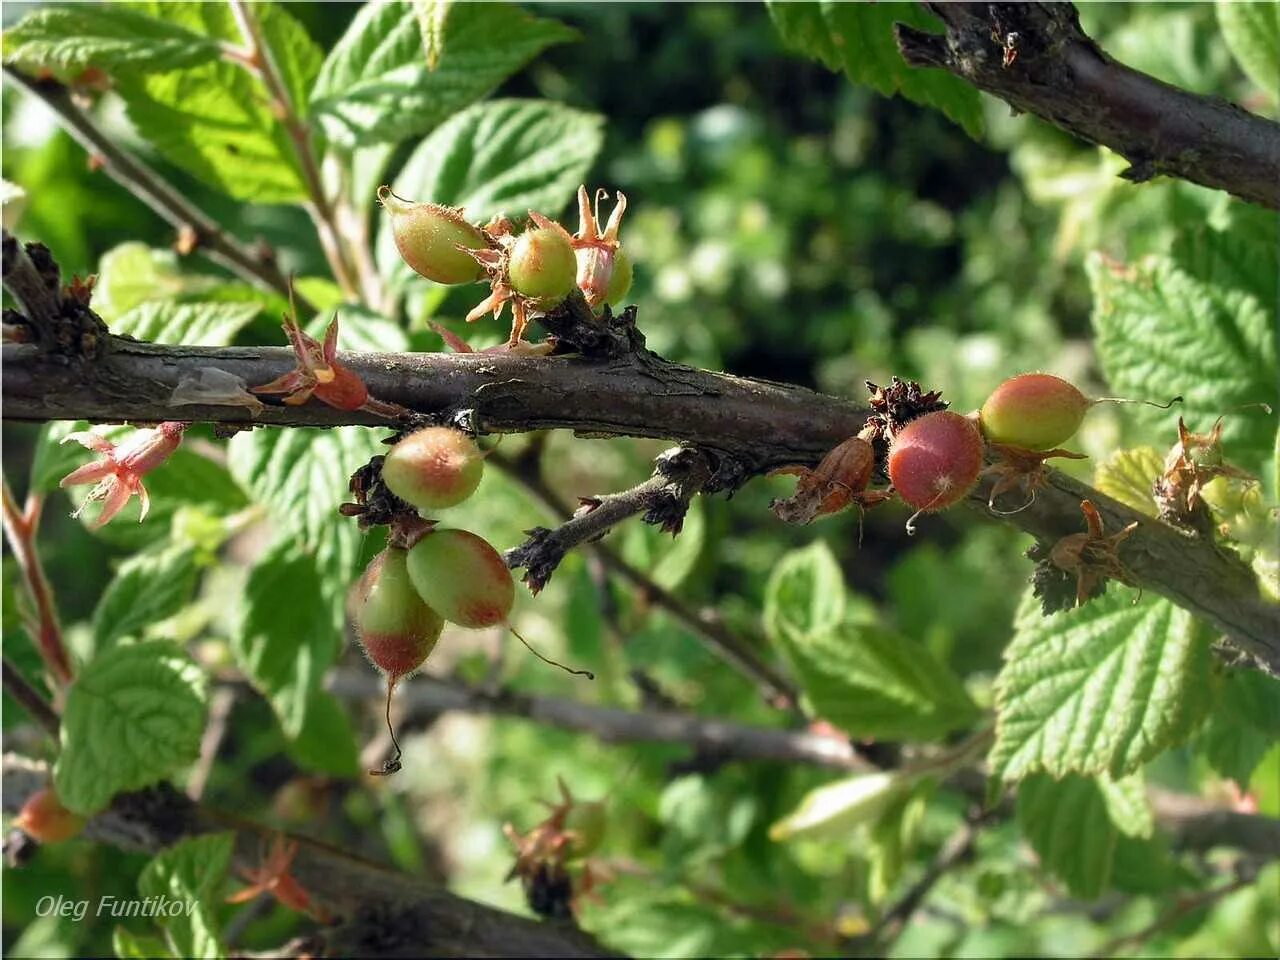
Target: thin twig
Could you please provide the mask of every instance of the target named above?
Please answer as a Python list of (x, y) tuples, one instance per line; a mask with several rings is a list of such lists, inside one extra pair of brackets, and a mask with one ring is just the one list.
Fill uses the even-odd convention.
[(44, 572), (35, 541), (35, 536), (42, 507), (41, 498), (36, 494), (29, 495), (25, 511), (20, 510), (6, 479), (3, 483), (3, 525), (7, 541), (22, 572), (33, 607), (25, 627), (34, 640), (45, 664), (56, 683), (66, 685), (73, 677), (71, 662), (64, 644), (51, 587)]
[(2, 669), (3, 687), (28, 713), (37, 722), (56, 740), (59, 736), (60, 722), (58, 715), (39, 693), (16, 668), (6, 656), (0, 662)]
[(211, 695), (206, 726), (201, 740), (199, 757), (188, 779), (186, 793), (191, 799), (198, 801), (203, 795), (219, 751), (227, 733), (230, 716), (236, 702), (236, 689), (232, 687), (220, 687)]
[(847, 949), (854, 955), (882, 955), (898, 937), (940, 879), (969, 858), (978, 832), (978, 817), (972, 817), (967, 819), (945, 842), (922, 876), (897, 900), (886, 910), (875, 925), (866, 933), (851, 939)]
[[(584, 733), (608, 743), (668, 743), (685, 745), (726, 759), (809, 764), (838, 770), (867, 772), (874, 769), (846, 739), (793, 730), (750, 726), (681, 712), (661, 710), (633, 711), (505, 690), (492, 692), (444, 678), (422, 675), (403, 685), (398, 695), (406, 727), (443, 712), (456, 711), (523, 718), (541, 724)], [(328, 677), (328, 688), (341, 697), (365, 702), (381, 696), (382, 688), (378, 677), (365, 670), (339, 669)]]
[[(738, 636), (720, 620), (702, 617), (681, 600), (644, 573), (624, 560), (607, 544), (592, 541), (587, 546), (607, 570), (634, 586), (648, 602), (663, 609), (679, 623), (701, 639), (713, 651), (755, 683), (768, 700), (784, 708), (798, 705), (798, 695), (793, 685), (775, 668), (763, 660), (750, 642)], [(496, 452), (491, 452), (487, 459), (518, 482), (552, 515), (559, 518), (570, 512), (558, 494), (542, 478), (534, 465), (527, 469)]]
[(1093, 960), (1109, 960), (1118, 956), (1124, 951), (1140, 945), (1177, 923), (1191, 913), (1215, 903), (1255, 882), (1257, 877), (1251, 870), (1247, 870), (1226, 884), (1188, 896), (1179, 897), (1173, 905), (1149, 925), (1133, 933), (1115, 937), (1090, 955)]
[[(51, 109), (60, 125), (93, 156), (102, 159), (105, 172), (178, 230), (193, 230), (197, 239), (197, 250), (244, 279), (265, 289), (288, 295), (288, 281), (277, 265), (271, 249), (260, 243), (253, 248), (247, 247), (197, 207), (153, 169), (121, 147), (118, 141), (105, 134), (87, 114), (77, 106), (66, 87), (53, 80), (37, 80), (5, 65), (5, 79), (41, 100)], [(298, 296), (298, 306), (310, 313), (316, 309), (305, 298)]]
[(231, 8), (246, 44), (248, 61), (257, 65), (259, 75), (272, 99), (278, 115), (293, 144), (309, 199), (308, 210), (317, 229), (322, 248), (339, 286), (348, 298), (358, 298), (359, 291), (352, 274), (335, 217), (334, 208), (327, 195), (312, 145), (310, 131), (300, 117), (290, 92), (284, 81), (272, 49), (265, 41), (255, 12), (246, 0), (231, 0)]

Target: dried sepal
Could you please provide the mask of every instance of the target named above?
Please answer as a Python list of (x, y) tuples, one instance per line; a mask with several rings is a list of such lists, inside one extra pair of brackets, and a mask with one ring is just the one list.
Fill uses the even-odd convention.
[(298, 850), (298, 841), (278, 833), (272, 840), (268, 851), (257, 868), (240, 868), (240, 875), (251, 885), (225, 898), (228, 904), (237, 904), (250, 901), (265, 893), (269, 894), (285, 907), (311, 916), (322, 923), (329, 919), (327, 912), (314, 901), (306, 890), (292, 874), (292, 865)]
[(1178, 421), (1179, 439), (1166, 457), (1163, 474), (1156, 480), (1153, 491), (1161, 519), (1185, 526), (1206, 527), (1207, 508), (1202, 497), (1203, 487), (1215, 478), (1222, 477), (1253, 483), (1258, 482), (1251, 475), (1225, 462), (1223, 458), (1221, 438), (1224, 420), (1220, 417), (1207, 434), (1191, 433), (1181, 416)]
[[(1037, 490), (1047, 482), (1046, 460), (1052, 458), (1087, 459), (1086, 455), (1060, 448), (1043, 451), (1008, 444), (988, 443), (987, 448), (998, 457), (996, 461), (984, 469), (983, 475), (995, 478), (988, 499), (988, 508), (994, 513), (1004, 516), (1015, 514), (1027, 508), (1034, 502)], [(997, 509), (996, 501), (1002, 494), (1013, 490), (1020, 490), (1024, 496), (1022, 504), (1011, 510)]]
[(772, 472), (776, 474), (793, 474), (800, 477), (792, 497), (776, 499), (771, 503), (771, 510), (785, 523), (806, 524), (821, 516), (837, 512), (855, 503), (861, 508), (870, 507), (892, 497), (891, 491), (867, 490), (875, 470), (875, 451), (868, 440), (860, 435), (849, 438), (833, 448), (813, 470), (802, 466), (785, 467)]
[(1101, 516), (1092, 502), (1086, 499), (1081, 502), (1081, 509), (1086, 521), (1086, 532), (1063, 536), (1051, 549), (1049, 558), (1055, 566), (1076, 578), (1076, 606), (1104, 593), (1107, 579), (1115, 580), (1130, 586), (1136, 586), (1132, 575), (1119, 558), (1119, 547), (1140, 526), (1136, 520), (1116, 534), (1106, 535)]
[(543, 803), (549, 810), (548, 816), (523, 835), (510, 823), (504, 824), (503, 832), (516, 850), (515, 861), (505, 880), (520, 878), (530, 908), (543, 916), (568, 917), (576, 913), (581, 897), (591, 895), (601, 876), (588, 864), (579, 862), (599, 843), (599, 836), (588, 837), (574, 825), (575, 815), (587, 807), (600, 804), (585, 804), (575, 800), (562, 779), (556, 778), (562, 799), (557, 804)]

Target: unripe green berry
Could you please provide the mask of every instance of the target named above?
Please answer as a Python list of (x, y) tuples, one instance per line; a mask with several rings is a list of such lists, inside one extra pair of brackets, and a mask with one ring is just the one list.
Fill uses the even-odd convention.
[(968, 418), (949, 411), (934, 411), (911, 421), (894, 437), (888, 459), (888, 471), (893, 487), (905, 502), (923, 512), (940, 510), (960, 500), (975, 485), (983, 464), (983, 442), (978, 430)]
[(441, 284), (459, 284), (477, 281), (482, 276), (482, 267), (473, 257), (458, 248), (483, 249), (489, 246), (482, 232), (467, 221), (455, 209), (432, 203), (412, 203), (401, 199), (384, 186), (379, 188), (378, 198), (387, 211), (396, 245), (404, 261), (418, 274)]
[(422, 537), (409, 553), (408, 569), (413, 585), (423, 600), (446, 620), (464, 627), (482, 628), (506, 623), (514, 601), (514, 581), (500, 554), (484, 539), (468, 531), (459, 529), (436, 529)]
[(1047, 450), (1057, 447), (1072, 437), (1079, 428), (1085, 414), (1095, 402), (1084, 396), (1072, 383), (1053, 375), (1041, 373), (1029, 373), (1013, 377), (1000, 384), (983, 405), (980, 414), (982, 432), (988, 441), (1035, 450)]
[(559, 303), (576, 286), (577, 262), (569, 238), (561, 231), (548, 226), (529, 230), (519, 236), (511, 247), (508, 270), (511, 287), (518, 293), (548, 308)]
[(616, 307), (629, 293), (633, 279), (633, 268), (630, 257), (619, 247), (614, 253), (613, 271), (609, 281), (605, 298), (607, 303)]
[(31, 796), (22, 807), (13, 824), (34, 839), (42, 843), (56, 843), (72, 838), (82, 831), (86, 819), (64, 808), (53, 787), (45, 787)]
[(414, 587), (407, 570), (407, 551), (389, 546), (374, 558), (357, 587), (356, 623), (361, 645), (370, 661), (394, 682), (420, 667), (432, 651), (443, 629), (443, 619), (425, 603)]
[(382, 468), (382, 479), (392, 493), (421, 510), (446, 508), (462, 502), (474, 492), (482, 477), (484, 455), (475, 442), (461, 431), (447, 427), (427, 427), (410, 434), (397, 442), (385, 457)]

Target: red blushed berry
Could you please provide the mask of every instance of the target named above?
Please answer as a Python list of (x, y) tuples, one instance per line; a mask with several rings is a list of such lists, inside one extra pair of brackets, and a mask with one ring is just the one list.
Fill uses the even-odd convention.
[(45, 787), (31, 796), (23, 806), (14, 821), (14, 825), (34, 839), (42, 843), (57, 843), (78, 835), (84, 827), (85, 819), (65, 808), (52, 787)]
[(356, 624), (361, 645), (370, 661), (387, 676), (391, 685), (418, 669), (433, 650), (443, 628), (443, 619), (424, 602), (413, 586), (407, 570), (407, 551), (390, 546), (373, 559), (357, 587)]
[(1079, 428), (1087, 411), (1096, 402), (1086, 397), (1072, 384), (1061, 378), (1046, 373), (1028, 373), (1009, 378), (999, 385), (983, 405), (980, 414), (982, 432), (990, 442), (1043, 451), (1056, 447), (1072, 437)]
[(944, 509), (964, 497), (976, 484), (983, 462), (983, 442), (978, 430), (969, 419), (951, 411), (935, 411), (911, 421), (894, 438), (888, 458), (888, 472), (894, 488), (902, 499), (920, 512), (930, 512)]
[(500, 554), (484, 539), (468, 531), (457, 529), (436, 529), (424, 536), (409, 552), (408, 572), (414, 586), (423, 600), (447, 621), (469, 628), (482, 628), (505, 624), (514, 602), (514, 580)]
[(460, 503), (470, 497), (482, 479), (484, 454), (472, 439), (460, 431), (446, 427), (426, 427), (399, 440), (384, 459), (381, 479), (392, 493), (421, 510), (446, 508)]
[(369, 773), (379, 777), (399, 771), (401, 753), (390, 719), (391, 698), (399, 681), (422, 666), (434, 648), (443, 629), (443, 619), (425, 604), (412, 585), (407, 570), (407, 551), (389, 546), (372, 561), (353, 591), (352, 604), (356, 629), (361, 646), (368, 658), (386, 677), (386, 722), (395, 752), (380, 769)]

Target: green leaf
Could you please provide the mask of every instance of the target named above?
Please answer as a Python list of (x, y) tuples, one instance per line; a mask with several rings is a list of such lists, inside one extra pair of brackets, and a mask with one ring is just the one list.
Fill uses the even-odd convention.
[(1146, 794), (1145, 779), (1138, 773), (1116, 781), (1102, 776), (1095, 780), (1112, 823), (1126, 836), (1141, 839), (1151, 838), (1154, 831), (1154, 819)]
[(1092, 900), (1100, 895), (1110, 881), (1119, 833), (1111, 821), (1101, 790), (1093, 779), (1069, 774), (1059, 781), (1043, 774), (1035, 774), (1026, 778), (1017, 789), (1017, 819), (1024, 835), (1037, 854), (1043, 866), (1063, 880), (1074, 895)]
[(259, 429), (233, 437), (228, 446), (228, 463), (231, 473), (258, 503), (264, 504), (273, 523), (297, 542), (304, 552), (312, 555), (327, 595), (341, 604), (341, 596), (353, 578), (363, 536), (355, 523), (338, 515), (337, 507), (349, 497), (349, 476), (373, 456), (385, 452), (376, 430), (358, 427), (328, 429)]
[(825, 542), (817, 540), (807, 547), (792, 551), (783, 556), (775, 568), (766, 586), (763, 617), (766, 634), (773, 643), (780, 644), (834, 631), (845, 617), (846, 594), (843, 574), (834, 555)]
[(62, 439), (73, 432), (88, 429), (90, 425), (84, 421), (53, 421), (43, 425), (35, 442), (30, 476), (31, 490), (37, 493), (49, 493), (58, 489), (60, 480), (87, 460), (84, 449), (77, 444), (62, 444)]
[(155, 958), (167, 958), (176, 956), (159, 937), (150, 935), (137, 935), (124, 926), (117, 925), (112, 932), (112, 948), (115, 956), (121, 960), (155, 960)]
[(846, 3), (839, 0), (825, 0), (819, 3), (770, 3), (770, 13), (785, 44), (833, 69), (842, 68), (851, 81), (871, 87), (887, 97), (898, 93), (917, 103), (936, 108), (976, 139), (983, 134), (982, 102), (976, 88), (940, 69), (910, 67), (900, 54), (894, 35), (893, 26), (897, 21), (921, 29), (937, 31), (938, 21), (913, 2)]
[(1233, 56), (1256, 86), (1275, 104), (1280, 97), (1280, 4), (1272, 0), (1218, 0), (1216, 7), (1219, 24), (1225, 41)]
[(784, 0), (768, 0), (767, 9), (775, 27), (787, 48), (816, 60), (832, 70), (841, 70), (844, 59), (831, 34), (819, 3), (811, 2), (788, 2)]
[(681, 532), (674, 538), (656, 526), (640, 523), (627, 525), (622, 541), (621, 552), (624, 560), (647, 573), (652, 580), (665, 589), (674, 590), (692, 573), (703, 550), (706, 534), (705, 511), (701, 500), (695, 499), (690, 503)]
[(1145, 446), (1136, 448), (1117, 450), (1095, 468), (1094, 485), (1104, 493), (1142, 513), (1154, 517), (1157, 513), (1153, 492), (1153, 483), (1163, 472), (1163, 457), (1152, 447)]
[(1245, 790), (1263, 756), (1280, 738), (1280, 681), (1255, 670), (1233, 670), (1224, 678), (1217, 708), (1210, 716), (1198, 740), (1198, 745), (1213, 769), (1221, 775), (1233, 779)]
[(188, 838), (163, 851), (147, 864), (138, 879), (139, 893), (145, 898), (162, 898), (163, 902), (180, 904), (187, 908), (172, 916), (165, 914), (165, 933), (179, 956), (215, 960), (225, 955), (218, 933), (217, 908), (221, 901), (220, 892), (230, 864), (234, 846), (234, 833), (222, 832)]
[[(1176, 246), (1175, 259), (1151, 256), (1132, 266), (1120, 266), (1096, 254), (1086, 263), (1094, 295), (1093, 321), (1100, 359), (1113, 391), (1127, 397), (1160, 400), (1179, 393), (1186, 399), (1180, 411), (1193, 431), (1206, 432), (1222, 414), (1242, 405), (1274, 399), (1277, 376), (1275, 292), (1276, 248), (1274, 244), (1255, 249), (1230, 233), (1205, 229)], [(1274, 423), (1264, 416), (1228, 416), (1223, 439), (1228, 460), (1255, 471), (1271, 451)], [(1136, 405), (1132, 413), (1168, 429), (1171, 414)]]
[(892, 771), (856, 775), (818, 787), (806, 794), (797, 808), (769, 828), (770, 839), (778, 842), (796, 839), (847, 839), (856, 828), (873, 824), (901, 796), (911, 788), (910, 779)]
[(60, 732), (61, 749), (54, 771), (54, 784), (65, 806), (86, 816), (104, 808), (117, 793), (152, 785), (197, 758), (205, 721), (205, 678), (198, 666), (166, 640), (117, 647), (99, 654), (82, 669), (68, 691)]
[(259, 311), (259, 305), (252, 303), (175, 303), (171, 301), (148, 301), (135, 306), (112, 324), (112, 332), (151, 342), (174, 345), (226, 346), (232, 342), (239, 330), (252, 321)]
[(1145, 597), (1135, 602), (1133, 593), (1113, 586), (1105, 595), (1077, 608), (1043, 618), (1037, 601), (1027, 593), (1016, 620), (1014, 638), (1005, 651), (1005, 664), (996, 682), (997, 735), (989, 760), (994, 774), (1010, 782), (1039, 769), (1059, 777), (1070, 772), (1107, 774), (1120, 779), (1157, 754), (1186, 739), (1204, 717), (1211, 694), (1211, 655), (1190, 614), (1162, 598)]
[(309, 712), (323, 676), (339, 649), (341, 637), (331, 601), (327, 598), (313, 558), (299, 551), (294, 544), (286, 540), (274, 545), (250, 571), (231, 638), (232, 652), (240, 669), (272, 705), (288, 738), (299, 738), (307, 728)]
[[(439, 127), (416, 149), (394, 183), (394, 191), (402, 197), (463, 207), (468, 218), (479, 223), (500, 212), (521, 218), (531, 209), (555, 217), (569, 202), (594, 161), (602, 142), (602, 117), (548, 101), (534, 100), (496, 100), (472, 106)], [(382, 216), (377, 245), (378, 262), (385, 275), (411, 276), (397, 253), (387, 217)]]
[(101, 652), (125, 637), (141, 637), (146, 627), (176, 614), (184, 608), (194, 591), (198, 571), (194, 549), (188, 545), (169, 545), (162, 549), (147, 551), (133, 555), (120, 565), (99, 601), (93, 615), (93, 630), (95, 649)]
[(374, 0), (361, 8), (324, 63), (311, 95), (311, 110), (334, 142), (350, 146), (401, 140), (426, 132), (463, 107), (483, 97), (548, 46), (577, 38), (576, 32), (553, 20), (538, 18), (506, 3), (451, 3), (446, 12), (438, 62), (431, 67), (413, 4), (407, 0)]
[[(305, 719), (301, 730), (288, 746), (289, 755), (301, 766), (309, 770), (345, 778), (355, 777), (359, 772), (359, 767), (355, 733), (346, 709), (342, 702), (325, 690), (315, 690), (303, 713)], [(284, 698), (273, 698), (273, 703)]]
[(784, 649), (816, 714), (856, 738), (930, 740), (974, 722), (978, 712), (958, 678), (923, 645), (873, 624), (846, 624), (818, 633), (798, 634), (784, 630)]
[(50, 71), (62, 80), (70, 79), (92, 66), (116, 77), (125, 73), (160, 72), (209, 63), (220, 58), (219, 46), (211, 39), (177, 24), (110, 4), (78, 4), (34, 10), (3, 34), (4, 64), (29, 72)]
[(115, 320), (145, 301), (173, 297), (183, 292), (191, 279), (204, 279), (186, 277), (180, 272), (175, 254), (172, 250), (154, 249), (141, 242), (125, 242), (114, 247), (100, 257), (91, 305), (116, 333)]

